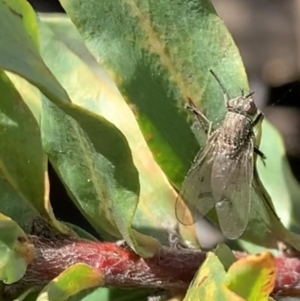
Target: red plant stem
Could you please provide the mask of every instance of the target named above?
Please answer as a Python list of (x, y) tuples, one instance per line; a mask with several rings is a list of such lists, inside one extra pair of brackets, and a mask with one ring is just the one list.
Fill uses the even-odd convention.
[[(113, 243), (93, 242), (82, 240), (76, 240), (68, 238), (57, 241), (52, 241), (43, 237), (29, 236), (35, 247), (36, 253), (35, 258), (29, 266), (25, 275), (17, 284), (7, 287), (9, 288), (17, 285), (25, 287), (36, 285), (44, 285), (57, 276), (68, 267), (76, 263), (84, 263), (90, 265), (104, 275), (105, 282), (105, 286), (123, 288), (163, 288), (175, 294), (184, 294), (199, 267), (205, 259), (206, 252), (179, 249), (163, 248), (158, 254), (151, 258), (147, 259), (142, 258), (126, 248), (123, 248)], [(300, 259), (296, 258), (276, 257), (277, 276), (273, 294), (290, 296), (300, 295)], [(235, 253), (238, 259), (248, 255), (244, 253)]]

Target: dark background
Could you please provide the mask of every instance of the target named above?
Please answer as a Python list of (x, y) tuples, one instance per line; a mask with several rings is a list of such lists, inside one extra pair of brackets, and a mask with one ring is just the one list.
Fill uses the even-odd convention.
[[(300, 183), (300, 87), (299, 83), (300, 57), (300, 1), (274, 0), (212, 0), (219, 15), (224, 21), (232, 35), (239, 49), (244, 62), (249, 79), (251, 88), (255, 93), (256, 102), (267, 118), (281, 133), (285, 143), (287, 156), (293, 173)], [(99, 236), (83, 217), (69, 198), (62, 184), (49, 163), (49, 173), (51, 186), (50, 199), (56, 216), (60, 219), (79, 225), (99, 238)], [(37, 12), (64, 12), (57, 0), (29, 0)]]

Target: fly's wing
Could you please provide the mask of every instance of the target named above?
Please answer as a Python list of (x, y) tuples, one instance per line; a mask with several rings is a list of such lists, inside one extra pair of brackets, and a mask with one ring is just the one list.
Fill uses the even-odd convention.
[(184, 225), (191, 225), (204, 216), (214, 207), (215, 203), (212, 195), (211, 186), (211, 177), (213, 160), (211, 160), (213, 150), (212, 146), (209, 142), (201, 153), (197, 155), (192, 166), (184, 180), (179, 194), (176, 201), (175, 210), (177, 220)]
[(251, 191), (254, 167), (253, 162), (253, 142), (251, 138), (246, 148), (239, 151), (231, 158), (222, 152), (215, 156), (212, 172), (211, 184), (214, 197), (216, 201), (216, 210), (220, 226), (223, 233), (226, 237), (233, 240), (238, 238), (242, 235), (246, 228), (248, 223), (250, 210), (251, 198)]

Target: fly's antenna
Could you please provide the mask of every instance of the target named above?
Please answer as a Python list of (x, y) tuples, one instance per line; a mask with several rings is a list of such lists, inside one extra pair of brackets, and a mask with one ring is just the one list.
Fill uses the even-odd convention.
[(220, 80), (213, 70), (211, 69), (209, 70), (218, 83), (221, 88), (222, 92), (224, 93), (228, 100), (229, 99), (230, 99), (229, 95), (223, 84), (222, 84)]
[(245, 98), (249, 98), (255, 94), (255, 92), (253, 91), (251, 92), (245, 96)]

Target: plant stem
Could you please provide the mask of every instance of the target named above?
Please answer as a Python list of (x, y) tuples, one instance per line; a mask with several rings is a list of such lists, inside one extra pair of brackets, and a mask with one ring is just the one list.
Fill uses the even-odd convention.
[[(18, 283), (6, 286), (6, 291), (8, 295), (15, 294), (23, 289), (35, 286), (42, 287), (70, 266), (76, 263), (84, 263), (91, 266), (104, 276), (105, 282), (105, 286), (123, 288), (161, 288), (170, 292), (174, 295), (184, 295), (196, 272), (206, 258), (206, 252), (185, 249), (163, 248), (158, 254), (151, 258), (146, 259), (142, 258), (127, 248), (122, 247), (114, 243), (100, 242), (94, 242), (62, 236), (58, 239), (51, 240), (49, 238), (30, 235), (28, 236), (35, 248), (35, 258), (28, 267), (26, 274)], [(286, 295), (290, 296), (300, 295), (300, 262), (299, 258), (276, 257), (275, 259), (277, 270), (276, 283), (273, 293), (276, 295)], [(248, 254), (236, 252), (235, 255), (238, 259)]]

